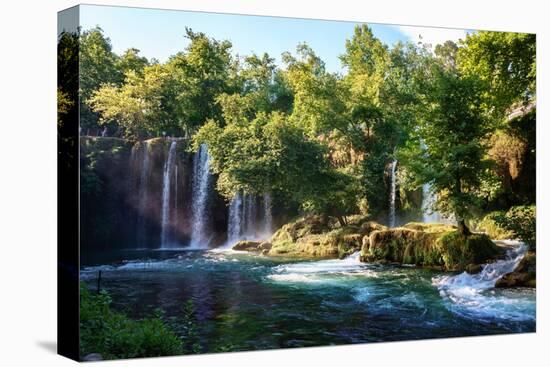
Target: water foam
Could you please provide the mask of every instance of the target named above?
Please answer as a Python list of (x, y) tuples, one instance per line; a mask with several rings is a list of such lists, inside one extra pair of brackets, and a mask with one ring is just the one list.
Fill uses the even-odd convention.
[(494, 289), (496, 282), (506, 274), (512, 272), (523, 258), (527, 249), (527, 245), (510, 242), (506, 245), (510, 246), (506, 258), (483, 266), (482, 271), (477, 274), (470, 274), (466, 272), (453, 276), (440, 276), (432, 278), (432, 284), (438, 289), (440, 294), (444, 299), (449, 310), (467, 317), (502, 318), (516, 320), (535, 320), (534, 312), (525, 312), (526, 310), (533, 311), (535, 306), (534, 293), (528, 290), (516, 291)]

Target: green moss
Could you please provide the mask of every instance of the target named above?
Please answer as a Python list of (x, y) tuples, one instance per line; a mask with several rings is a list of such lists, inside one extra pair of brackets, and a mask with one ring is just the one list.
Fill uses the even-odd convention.
[(292, 222), (285, 225), (274, 234), (271, 239), (272, 247), (268, 254), (272, 256), (307, 257), (338, 258), (343, 258), (361, 249), (362, 241), (364, 234), (370, 232), (374, 227), (379, 228), (380, 226), (367, 221), (364, 217), (356, 217), (349, 221), (350, 225), (343, 227), (339, 227), (336, 223), (329, 221), (317, 216), (309, 216), (304, 218), (300, 218)]
[(447, 233), (440, 237), (438, 241), (445, 264), (446, 268), (451, 269), (464, 269), (471, 264), (481, 264), (502, 254), (503, 250), (493, 243), (487, 235), (483, 234), (474, 234), (467, 236), (462, 235), (457, 231)]
[(440, 267), (450, 270), (457, 270), (466, 269), (468, 265), (484, 263), (500, 255), (503, 251), (486, 236), (481, 234), (476, 234), (466, 237), (459, 234), (455, 227), (447, 225), (435, 224), (426, 225), (421, 223), (410, 223), (401, 228), (397, 228), (375, 231), (369, 236), (368, 241), (363, 241), (363, 246), (361, 252), (361, 261), (370, 262), (390, 262), (430, 267)]

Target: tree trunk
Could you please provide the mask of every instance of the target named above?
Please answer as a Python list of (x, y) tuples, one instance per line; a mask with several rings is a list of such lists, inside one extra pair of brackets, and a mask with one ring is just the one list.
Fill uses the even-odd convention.
[(346, 222), (344, 217), (340, 216), (338, 216), (338, 220), (340, 224), (340, 225), (342, 228), (346, 226)]
[(467, 236), (471, 235), (471, 232), (465, 223), (466, 222), (462, 219), (460, 220), (458, 220), (458, 230), (462, 235)]

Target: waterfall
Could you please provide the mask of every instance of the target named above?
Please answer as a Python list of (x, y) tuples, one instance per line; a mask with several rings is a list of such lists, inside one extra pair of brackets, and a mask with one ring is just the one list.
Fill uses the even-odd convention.
[(148, 192), (147, 188), (149, 177), (150, 164), (149, 145), (149, 141), (144, 141), (142, 148), (142, 158), (140, 172), (138, 191), (138, 217), (136, 235), (136, 239), (138, 247), (145, 247), (146, 243), (146, 222), (148, 199)]
[(391, 166), (391, 183), (390, 192), (389, 215), (389, 226), (391, 227), (395, 227), (396, 217), (395, 203), (396, 197), (396, 174), (397, 160), (394, 159)]
[(207, 203), (208, 199), (210, 177), (209, 166), (209, 157), (206, 145), (202, 143), (194, 158), (193, 168), (192, 199), (191, 210), (192, 208), (192, 230), (190, 247), (195, 249), (204, 248), (208, 248), (211, 237), (208, 232), (208, 226), (209, 216)]
[(172, 141), (170, 145), (168, 156), (165, 162), (164, 168), (163, 179), (162, 206), (162, 210), (161, 215), (162, 219), (161, 224), (161, 248), (165, 248), (170, 247), (167, 243), (167, 239), (169, 229), (170, 205), (170, 195), (171, 185), (170, 185), (172, 170), (174, 166), (176, 147), (177, 141)]
[(273, 229), (272, 218), (272, 199), (270, 194), (266, 192), (263, 196), (263, 200), (264, 218), (263, 225), (264, 223), (263, 233), (262, 233), (264, 237), (270, 237), (272, 233)]
[(253, 240), (264, 239), (271, 235), (272, 228), (271, 197), (269, 194), (264, 195), (263, 202), (263, 222), (260, 227), (258, 223), (258, 198), (252, 195), (248, 194), (237, 193), (231, 201), (229, 208), (229, 216), (227, 234), (228, 232), (228, 238), (224, 248), (231, 248), (234, 244), (240, 240)]
[(437, 197), (433, 192), (432, 185), (428, 183), (422, 186), (422, 203), (421, 207), (422, 211), (422, 221), (425, 223), (435, 223), (456, 224), (456, 221), (453, 216), (447, 217), (443, 216), (441, 213), (434, 209), (434, 204), (436, 203)]
[(244, 230), (244, 239), (249, 240), (256, 238), (256, 214), (257, 216), (256, 207), (256, 197), (249, 195), (245, 195), (244, 198), (245, 205), (244, 206), (245, 210), (244, 217), (244, 221), (245, 225)]
[(235, 244), (240, 238), (241, 232), (241, 228), (242, 196), (239, 192), (233, 198), (230, 203), (229, 209), (228, 232), (228, 238), (226, 246), (231, 246)]

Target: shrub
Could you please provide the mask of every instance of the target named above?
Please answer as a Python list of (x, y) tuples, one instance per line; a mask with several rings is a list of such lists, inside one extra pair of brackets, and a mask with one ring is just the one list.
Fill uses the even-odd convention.
[(183, 315), (178, 320), (184, 319), (182, 326), (184, 330), (183, 337), (178, 337), (169, 324), (164, 321), (162, 311), (156, 311), (152, 317), (137, 320), (131, 319), (123, 313), (111, 310), (111, 298), (108, 293), (104, 291), (98, 294), (91, 293), (81, 284), (80, 303), (80, 355), (84, 356), (90, 353), (100, 353), (104, 359), (112, 359), (161, 356), (194, 353), (200, 351), (196, 337), (196, 328), (194, 324), (194, 311), (191, 305), (185, 304)]
[(500, 226), (514, 233), (515, 237), (529, 245), (533, 249), (535, 249), (536, 239), (536, 208), (533, 204), (532, 206), (516, 206), (509, 209), (505, 214), (501, 214), (495, 217), (495, 221)]
[(476, 225), (476, 229), (484, 232), (490, 237), (495, 240), (502, 240), (507, 239), (514, 238), (515, 234), (514, 232), (506, 228), (502, 227), (496, 219), (497, 218), (505, 214), (505, 212), (499, 212), (492, 212), (488, 214)]

